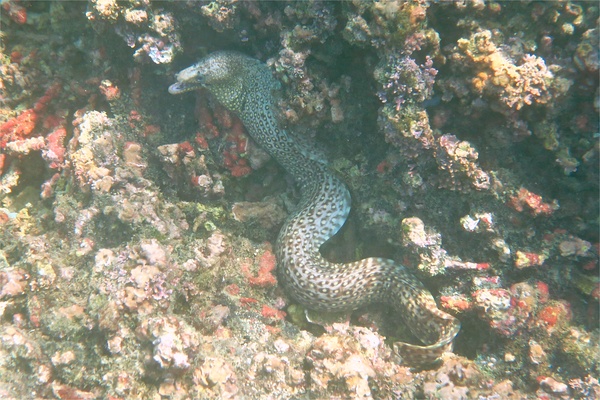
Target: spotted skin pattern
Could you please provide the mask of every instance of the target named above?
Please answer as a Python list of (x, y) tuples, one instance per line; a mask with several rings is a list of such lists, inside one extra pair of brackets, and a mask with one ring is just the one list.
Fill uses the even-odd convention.
[(301, 199), (295, 210), (288, 216), (277, 239), (276, 252), (280, 280), (287, 293), (298, 302), (311, 309), (334, 312), (354, 310), (371, 303), (382, 302), (394, 307), (414, 334), (425, 345), (418, 345), (401, 342), (394, 343), (394, 349), (407, 363), (415, 365), (429, 363), (438, 359), (443, 352), (451, 350), (452, 342), (461, 327), (456, 318), (438, 309), (434, 299), (427, 289), (403, 266), (391, 260), (379, 258), (369, 258), (345, 264), (330, 262), (323, 258), (319, 250), (322, 244), (335, 235), (346, 221), (351, 205), (351, 198), (347, 186), (331, 172), (326, 165), (297, 144), (278, 123), (273, 92), (280, 87), (267, 67), (259, 61), (239, 53), (222, 51), (211, 54), (197, 63), (177, 74), (177, 82), (169, 87), (170, 94), (178, 94), (203, 87), (208, 89), (220, 103), (239, 116), (252, 138), (268, 152), (296, 181), (300, 187)]

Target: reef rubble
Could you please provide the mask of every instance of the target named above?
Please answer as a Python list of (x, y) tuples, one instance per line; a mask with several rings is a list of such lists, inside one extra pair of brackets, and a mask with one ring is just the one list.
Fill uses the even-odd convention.
[[(480, 398), (599, 399), (600, 282), (599, 275), (599, 91), (598, 73), (599, 7), (591, 1), (490, 2), (366, 1), (245, 2), (233, 0), (194, 2), (90, 0), (85, 2), (3, 0), (0, 9), (0, 397), (76, 399), (299, 398)], [(348, 224), (320, 250), (329, 259), (345, 262), (369, 256), (391, 257), (409, 267), (432, 292), (441, 308), (461, 320), (462, 329), (453, 349), (438, 364), (415, 370), (398, 358), (389, 343), (411, 336), (390, 310), (374, 307), (340, 316), (309, 312), (291, 301), (278, 284), (273, 246), (279, 227), (298, 199), (298, 192), (275, 162), (249, 138), (239, 120), (204, 92), (168, 97), (167, 89), (177, 71), (210, 52), (224, 49), (241, 51), (265, 62), (280, 82), (279, 118), (309, 146), (316, 146), (351, 189), (354, 207)]]

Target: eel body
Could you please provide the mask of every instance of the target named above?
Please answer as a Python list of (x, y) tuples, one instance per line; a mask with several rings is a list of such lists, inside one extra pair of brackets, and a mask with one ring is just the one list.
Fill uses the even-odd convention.
[(394, 307), (412, 332), (423, 343), (419, 345), (402, 342), (394, 342), (394, 349), (409, 365), (425, 364), (437, 360), (443, 352), (451, 350), (452, 343), (460, 328), (459, 320), (437, 308), (433, 295), (405, 267), (391, 260), (380, 258), (368, 258), (349, 263), (332, 263), (323, 258), (319, 250), (322, 244), (336, 234), (345, 222), (351, 208), (351, 197), (345, 185), (325, 164), (297, 142), (278, 122), (274, 92), (280, 85), (264, 63), (236, 52), (223, 51), (213, 53), (177, 74), (177, 82), (169, 87), (170, 94), (178, 94), (203, 87), (213, 94), (221, 104), (239, 116), (250, 136), (272, 156), (295, 180), (300, 188), (301, 198), (297, 207), (287, 218), (279, 234), (276, 245), (279, 280), (288, 294), (298, 302), (310, 309), (334, 312), (353, 310), (371, 303), (382, 302)]

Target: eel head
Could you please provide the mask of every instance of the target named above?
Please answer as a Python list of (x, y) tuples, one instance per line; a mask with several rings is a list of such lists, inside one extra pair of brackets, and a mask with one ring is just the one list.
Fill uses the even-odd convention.
[(210, 54), (193, 65), (179, 72), (176, 76), (177, 81), (168, 88), (170, 94), (178, 94), (202, 88), (208, 89), (224, 107), (240, 114), (244, 106), (250, 85), (257, 80), (267, 69), (259, 61), (240, 53), (229, 51), (219, 51)]

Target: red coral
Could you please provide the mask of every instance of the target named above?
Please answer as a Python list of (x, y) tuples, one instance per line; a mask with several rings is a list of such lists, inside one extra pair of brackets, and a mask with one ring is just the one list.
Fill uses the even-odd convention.
[(525, 188), (521, 188), (516, 196), (511, 197), (508, 204), (517, 211), (522, 212), (527, 209), (535, 216), (542, 214), (549, 215), (559, 208), (558, 204), (555, 200), (553, 203), (544, 203), (541, 196), (531, 192)]
[(200, 148), (205, 150), (209, 148), (208, 142), (201, 132), (198, 132), (196, 135), (195, 140), (198, 145)]
[(56, 115), (48, 115), (48, 116), (44, 118), (43, 124), (43, 128), (48, 129), (48, 130), (53, 129), (64, 123), (64, 118), (60, 116)]
[(561, 310), (555, 307), (547, 306), (549, 307), (544, 308), (539, 314), (539, 318), (549, 326), (553, 326), (557, 323)]
[(262, 255), (259, 261), (259, 265), (261, 269), (264, 269), (268, 271), (272, 271), (275, 269), (276, 265), (276, 258), (274, 254), (271, 250), (266, 250)]
[(247, 141), (247, 137), (245, 129), (241, 121), (237, 117), (232, 123), (231, 128), (231, 132), (228, 138), (228, 140), (236, 145), (236, 150), (241, 153), (246, 152)]
[(16, 23), (21, 25), (27, 23), (27, 12), (25, 8), (17, 3), (17, 1), (7, 1), (2, 4), (3, 9), (5, 10), (12, 21)]
[(569, 321), (571, 316), (570, 307), (564, 303), (560, 303), (556, 305), (551, 305), (547, 306), (540, 311), (537, 316), (541, 322), (550, 328), (554, 327), (557, 323)]
[(19, 24), (25, 24), (27, 21), (27, 13), (25, 7), (15, 6), (15, 10), (11, 15), (12, 20)]
[[(583, 265), (583, 269), (589, 271), (595, 270), (598, 265), (598, 260), (591, 260)], [(1, 172), (1, 166), (0, 168), (0, 174)]]
[(189, 141), (184, 141), (186, 142), (179, 143), (178, 148), (179, 151), (185, 155), (186, 154), (194, 153), (193, 152), (194, 150), (192, 145), (191, 145)]
[(546, 257), (544, 254), (540, 254), (531, 252), (526, 252), (518, 250), (515, 253), (515, 258), (514, 263), (515, 267), (520, 269), (528, 267), (536, 266), (540, 266), (544, 264)]
[(540, 255), (539, 255), (535, 253), (525, 253), (526, 258), (534, 265), (539, 265), (542, 263), (540, 262), (541, 258)]
[(214, 113), (216, 117), (218, 124), (222, 127), (228, 129), (232, 127), (234, 118), (229, 111), (222, 106), (218, 104), (215, 108), (215, 112)]
[(275, 256), (271, 250), (266, 250), (261, 256), (259, 262), (259, 268), (258, 273), (256, 277), (249, 277), (248, 279), (251, 286), (260, 287), (267, 287), (276, 286), (277, 282), (276, 278), (271, 272), (275, 270), (276, 264), (276, 260)]
[(600, 284), (597, 284), (595, 288), (594, 288), (590, 294), (590, 295), (593, 299), (600, 300)]
[(445, 263), (445, 267), (451, 269), (461, 269), (465, 270), (470, 269), (484, 270), (489, 268), (490, 264), (488, 263), (484, 263), (464, 262), (456, 260), (447, 260)]
[(50, 162), (50, 168), (58, 168), (62, 167), (64, 160), (64, 156), (66, 152), (64, 141), (66, 137), (67, 133), (66, 129), (61, 126), (55, 130), (46, 137), (46, 150), (43, 151), (43, 156), (46, 160)]
[(10, 55), (10, 59), (11, 63), (15, 63), (19, 64), (21, 61), (23, 57), (22, 53), (18, 51), (12, 51)]
[(0, 225), (5, 223), (9, 221), (9, 216), (5, 213), (6, 212), (0, 211)]
[(45, 110), (47, 106), (50, 102), (52, 100), (57, 96), (63, 86), (59, 83), (55, 83), (49, 87), (44, 94), (34, 105), (33, 109), (36, 113), (40, 113)]
[(240, 289), (238, 285), (236, 284), (231, 284), (227, 286), (223, 289), (229, 294), (235, 296), (239, 295), (240, 291)]
[(41, 191), (40, 195), (42, 199), (47, 199), (54, 195), (54, 187), (60, 178), (61, 175), (59, 173), (55, 173), (48, 181), (44, 182), (41, 186)]
[(465, 297), (460, 295), (458, 296), (441, 296), (440, 301), (443, 308), (448, 309), (455, 311), (465, 311), (471, 309), (473, 303)]
[(0, 177), (3, 173), (4, 167), (6, 160), (6, 155), (4, 154), (0, 154)]
[(230, 167), (230, 169), (232, 176), (237, 177), (241, 177), (249, 174), (252, 170), (249, 166), (245, 165), (241, 165), (241, 162)]
[(253, 298), (246, 297), (242, 297), (241, 299), (240, 297), (240, 304), (245, 306), (247, 305), (254, 304), (258, 303), (258, 300)]
[(270, 307), (266, 305), (263, 305), (261, 312), (262, 316), (265, 318), (280, 320), (284, 318), (287, 314), (283, 311)]
[(142, 116), (135, 110), (131, 110), (128, 116), (128, 120), (129, 126), (133, 129), (142, 125)]
[[(55, 83), (49, 87), (41, 98), (36, 102), (32, 108), (23, 111), (16, 117), (12, 118), (0, 125), (0, 149), (5, 148), (8, 142), (24, 139), (31, 136), (37, 125), (38, 121), (47, 107), (50, 101), (57, 96), (61, 88), (60, 83)], [(55, 127), (62, 121), (61, 117), (49, 116), (44, 121), (44, 127), (49, 128)]]
[(253, 170), (247, 165), (247, 161), (245, 158), (241, 158), (239, 154), (234, 151), (226, 150), (223, 152), (224, 158), (223, 163), (227, 169), (229, 169), (233, 176), (238, 177), (244, 176), (249, 174)]
[(233, 176), (238, 177), (247, 175), (253, 170), (248, 164), (245, 155), (248, 143), (248, 137), (240, 120), (237, 118), (232, 121), (231, 129), (225, 138), (229, 145), (226, 150), (223, 151), (224, 160), (224, 164), (231, 172)]
[(121, 95), (120, 89), (115, 85), (111, 82), (107, 80), (103, 80), (99, 86), (100, 91), (107, 101), (111, 102), (112, 101), (119, 99)]
[(383, 160), (377, 165), (376, 169), (379, 174), (384, 174), (390, 171), (391, 169), (391, 165), (389, 161), (385, 160)]
[(154, 135), (160, 132), (160, 127), (156, 125), (146, 125), (144, 128), (143, 136), (145, 136), (145, 137)]
[(31, 135), (36, 126), (38, 116), (32, 108), (24, 111), (16, 117), (12, 118), (1, 125), (0, 126), (0, 148), (5, 148), (6, 144), (11, 141), (25, 138)]
[(222, 146), (223, 164), (231, 173), (235, 177), (241, 177), (253, 172), (246, 157), (246, 153), (249, 139), (241, 120), (219, 105), (215, 106), (212, 112), (204, 96), (199, 96), (197, 100), (195, 112), (199, 125), (199, 130), (196, 135), (195, 140), (198, 145), (203, 149), (209, 149), (208, 139), (214, 139), (220, 137), (222, 141), (220, 147)]
[(538, 292), (539, 300), (542, 304), (548, 301), (550, 296), (549, 293), (549, 288), (547, 284), (541, 281), (537, 281), (536, 283), (536, 287)]
[(197, 101), (195, 111), (195, 115), (199, 123), (200, 132), (204, 132), (207, 137), (215, 138), (219, 136), (219, 132), (213, 121), (212, 115), (208, 106), (208, 103), (205, 96), (197, 96)]

